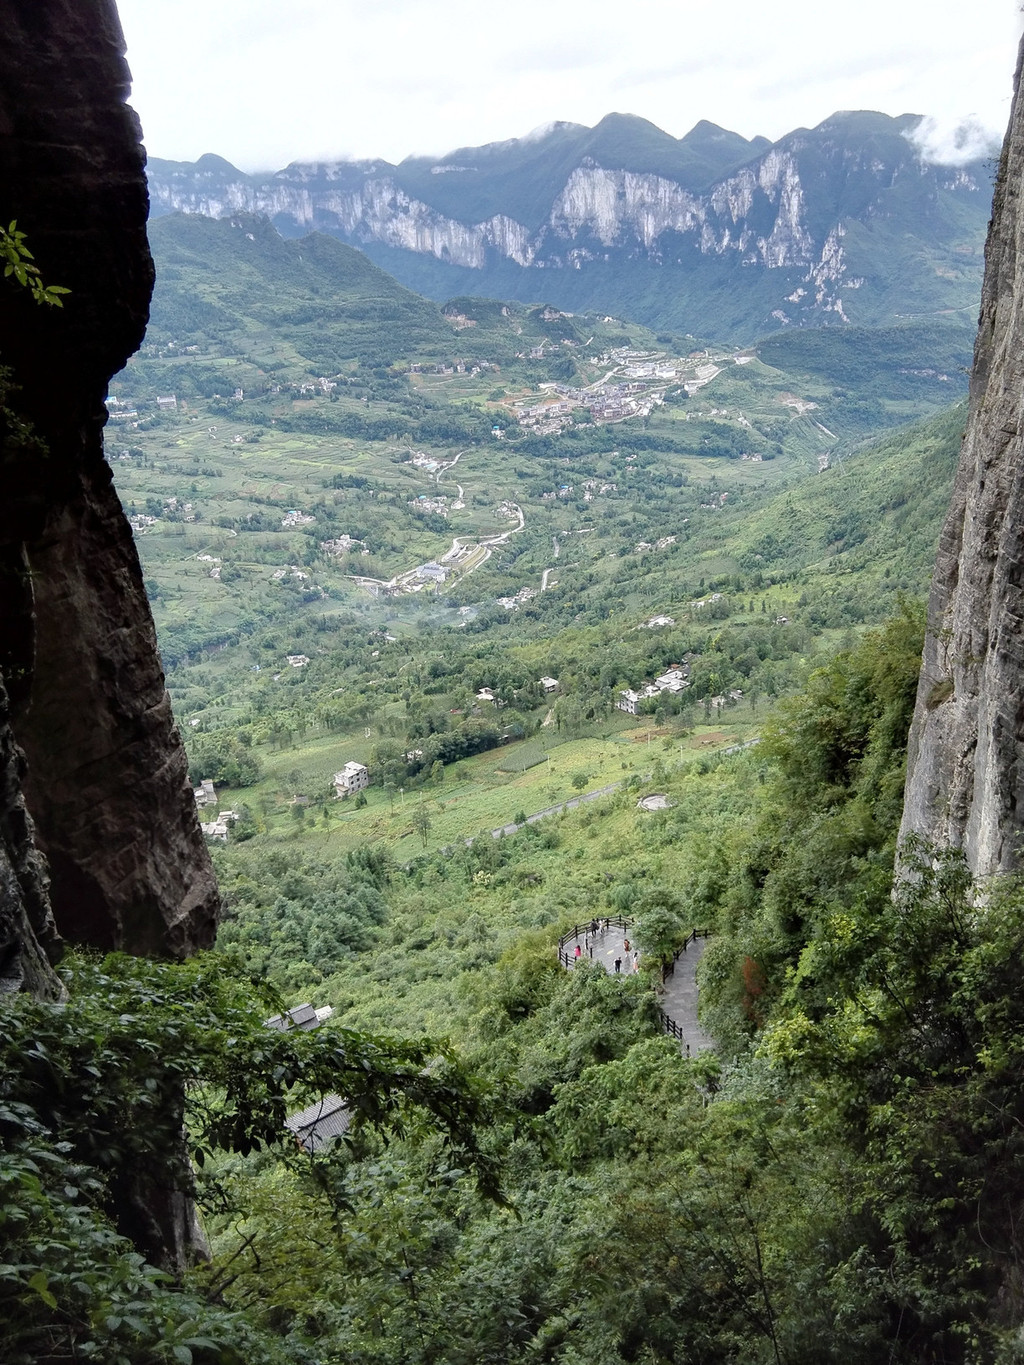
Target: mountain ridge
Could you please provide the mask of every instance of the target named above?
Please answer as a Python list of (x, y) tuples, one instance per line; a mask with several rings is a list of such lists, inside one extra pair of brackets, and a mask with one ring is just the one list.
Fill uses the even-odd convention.
[(296, 163), (269, 175), (246, 175), (212, 153), (195, 163), (150, 161), (152, 215), (178, 211), (216, 217), (241, 211), (266, 214), (285, 237), (321, 230), (361, 249), (408, 287), (437, 298), (466, 293), (534, 300), (542, 296), (563, 307), (614, 309), (650, 325), (747, 340), (775, 328), (828, 323), (888, 324), (905, 315), (975, 310), (988, 208), (989, 172), (984, 160), (950, 167), (929, 162), (910, 139), (920, 116), (840, 110), (814, 128), (797, 128), (776, 142), (746, 138), (704, 121), (678, 140), (635, 115), (609, 114), (596, 125), (557, 124), (535, 136), (454, 151), (439, 159), (410, 157), (396, 166), (381, 160)]

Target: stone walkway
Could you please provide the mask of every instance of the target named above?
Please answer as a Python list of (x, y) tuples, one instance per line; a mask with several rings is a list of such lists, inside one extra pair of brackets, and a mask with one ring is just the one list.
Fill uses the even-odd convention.
[(581, 947), (581, 956), (602, 964), (610, 974), (614, 974), (614, 963), (617, 958), (621, 960), (621, 974), (632, 974), (634, 948), (630, 939), (630, 951), (627, 958), (624, 945), (629, 936), (629, 932), (613, 926), (608, 928), (601, 928), (595, 936), (588, 935), (576, 940), (570, 940), (565, 947), (571, 963), (574, 959), (576, 943)]
[(660, 998), (660, 1004), (664, 1013), (679, 1025), (690, 1053), (713, 1048), (715, 1044), (713, 1039), (700, 1025), (697, 1012), (698, 992), (696, 970), (705, 950), (707, 938), (692, 940), (676, 960), (674, 970), (664, 981), (664, 993)]
[[(677, 1025), (681, 1035), (680, 1046), (687, 1055), (715, 1047), (714, 1041), (700, 1025), (697, 1014), (698, 989), (696, 979), (696, 968), (702, 957), (707, 940), (701, 937), (689, 943), (687, 949), (678, 956), (673, 972), (666, 977), (663, 987), (658, 992), (658, 1001), (663, 1014)], [(628, 975), (634, 972), (634, 946), (628, 930), (610, 926), (599, 928), (596, 935), (588, 935), (566, 942), (564, 949), (571, 964), (575, 962), (575, 949), (578, 942), (582, 958), (601, 963), (610, 974), (614, 974), (616, 958), (621, 961), (620, 974)], [(629, 940), (630, 952), (626, 953), (624, 943)]]

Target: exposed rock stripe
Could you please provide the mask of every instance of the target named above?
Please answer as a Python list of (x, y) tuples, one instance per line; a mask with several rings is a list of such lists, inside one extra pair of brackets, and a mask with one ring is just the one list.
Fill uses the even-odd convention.
[(963, 849), (973, 874), (980, 878), (1019, 866), (1024, 812), (1024, 483), (1024, 222), (1021, 211), (1021, 188), (1024, 175), (1024, 102), (1020, 99), (1020, 56), (1010, 123), (1003, 149), (986, 252), (986, 264), (967, 425), (950, 508), (941, 536), (930, 599), (924, 659), (910, 739), (902, 836), (916, 834), (935, 844)]

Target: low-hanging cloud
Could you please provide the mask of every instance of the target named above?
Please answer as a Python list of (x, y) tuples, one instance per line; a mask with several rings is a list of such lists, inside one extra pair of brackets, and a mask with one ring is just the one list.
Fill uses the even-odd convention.
[(998, 134), (973, 114), (956, 121), (946, 120), (930, 115), (921, 118), (920, 122), (904, 134), (925, 162), (932, 164), (958, 166), (998, 155), (1001, 140)]
[[(972, 0), (970, 24), (960, 0), (861, 0), (857, 19), (838, 45), (817, 0), (732, 0), (727, 25), (715, 9), (692, 0), (518, 0), (513, 23), (502, 6), (463, 6), (456, 16), (441, 0), (216, 0), (118, 0), (136, 87), (133, 92), (151, 154), (180, 160), (214, 150), (248, 170), (299, 160), (385, 156), (389, 161), (520, 136), (524, 129), (559, 119), (593, 126), (611, 109), (628, 110), (679, 137), (704, 118), (749, 136), (780, 137), (799, 125), (812, 126), (838, 108), (928, 112), (944, 116), (972, 109), (987, 129), (1006, 123), (1020, 0)], [(969, 140), (952, 135), (926, 137), (927, 154), (946, 159), (970, 159)]]

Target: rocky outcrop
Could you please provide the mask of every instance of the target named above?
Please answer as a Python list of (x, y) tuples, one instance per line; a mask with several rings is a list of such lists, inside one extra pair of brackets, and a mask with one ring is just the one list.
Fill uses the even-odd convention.
[(934, 844), (962, 849), (976, 878), (1021, 867), (1024, 832), (1024, 458), (1024, 203), (1024, 101), (1021, 97), (1019, 59), (1013, 110), (1000, 164), (987, 249), (979, 332), (976, 344), (968, 420), (949, 513), (942, 532), (931, 593), (923, 666), (909, 745), (908, 772), (902, 835), (918, 835)]
[[(5, 402), (18, 413), (7, 425), (1, 451), (4, 495), (0, 507), (0, 663), (9, 687), (13, 733), (28, 759), (25, 798), (51, 869), (52, 908), (60, 933), (73, 940), (132, 952), (179, 956), (213, 941), (217, 900), (215, 884), (189, 790), (183, 749), (171, 716), (138, 558), (102, 453), (105, 386), (142, 340), (154, 275), (145, 235), (147, 194), (137, 120), (126, 104), (129, 78), (114, 0), (0, 0), (0, 218), (25, 232), (44, 280), (71, 289), (63, 309), (40, 307), (10, 281), (0, 284), (0, 361), (14, 381)], [(52, 933), (42, 924), (43, 946), (52, 946)]]

